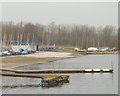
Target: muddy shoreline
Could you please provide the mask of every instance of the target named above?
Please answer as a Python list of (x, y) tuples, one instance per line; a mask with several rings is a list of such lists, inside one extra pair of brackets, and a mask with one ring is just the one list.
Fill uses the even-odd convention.
[[(71, 53), (62, 52), (63, 57), (59, 56), (61, 55), (59, 51), (59, 55), (55, 56), (54, 55), (55, 54), (57, 53), (55, 52), (49, 52), (51, 53), (47, 52), (49, 53), (48, 55), (49, 55), (47, 58), (47, 54), (46, 53), (46, 57), (42, 58), (37, 54), (40, 54), (40, 52), (38, 52), (33, 54), (27, 55), (23, 55), (9, 56), (0, 58), (3, 60), (1, 60), (2, 66), (2, 68), (9, 69), (17, 69), (17, 68), (31, 65), (38, 64), (42, 64), (52, 62), (58, 60), (60, 60), (70, 58), (74, 58), (80, 55), (81, 54)], [(53, 56), (50, 57), (50, 55), (49, 54), (50, 54), (52, 54)]]

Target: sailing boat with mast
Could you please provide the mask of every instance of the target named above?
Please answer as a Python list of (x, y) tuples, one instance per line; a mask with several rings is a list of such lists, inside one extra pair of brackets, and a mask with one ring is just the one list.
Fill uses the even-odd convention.
[(84, 50), (83, 47), (84, 42), (83, 44), (84, 40), (84, 33), (82, 33), (82, 38), (81, 47), (79, 51), (80, 52), (86, 52), (85, 48)]
[(55, 32), (54, 34), (54, 38), (53, 42), (54, 42), (52, 46), (49, 44), (51, 44), (50, 39), (51, 41), (51, 37), (50, 30), (51, 32), (50, 28), (47, 28), (47, 46), (43, 46), (43, 36), (44, 36), (42, 32), (42, 45), (41, 50), (45, 50), (43, 51), (48, 50), (46, 51), (53, 49), (51, 50), (56, 49), (55, 40)]

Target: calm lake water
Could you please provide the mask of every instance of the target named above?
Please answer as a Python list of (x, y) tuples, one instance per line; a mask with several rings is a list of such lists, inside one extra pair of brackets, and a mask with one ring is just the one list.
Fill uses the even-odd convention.
[(118, 55), (116, 54), (111, 54), (107, 55), (84, 55), (76, 58), (72, 58), (51, 62), (47, 64), (37, 64), (33, 66), (29, 66), (21, 67), (18, 69), (26, 70), (50, 69), (63, 69), (80, 68), (111, 68), (111, 63), (113, 66), (114, 72), (112, 73), (77, 73), (67, 74), (70, 75), (69, 82), (60, 84), (58, 86), (46, 88), (41, 87), (38, 85), (41, 80), (40, 79), (22, 78), (16, 77), (18, 78), (10, 77), (4, 77), (2, 78), (3, 86), (3, 93), (6, 94), (46, 94), (117, 94), (118, 92)]

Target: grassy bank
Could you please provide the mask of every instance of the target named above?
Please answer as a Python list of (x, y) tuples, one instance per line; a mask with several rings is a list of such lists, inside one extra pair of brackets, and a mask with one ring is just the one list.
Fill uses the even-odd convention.
[(13, 68), (13, 69), (18, 67), (30, 65), (34, 64), (43, 63), (48, 63), (48, 62), (60, 59), (61, 59), (63, 58), (51, 57), (47, 58), (43, 58), (29, 57), (16, 56), (14, 57), (8, 57), (2, 58), (2, 61), (0, 63), (2, 63), (2, 68)]

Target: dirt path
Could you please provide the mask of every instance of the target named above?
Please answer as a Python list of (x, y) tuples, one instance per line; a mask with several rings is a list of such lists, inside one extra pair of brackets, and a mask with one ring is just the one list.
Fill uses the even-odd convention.
[(33, 54), (25, 55), (22, 56), (31, 57), (43, 58), (54, 57), (65, 57), (63, 58), (68, 57), (74, 57), (70, 55), (73, 53), (60, 52), (49, 52), (39, 51)]

